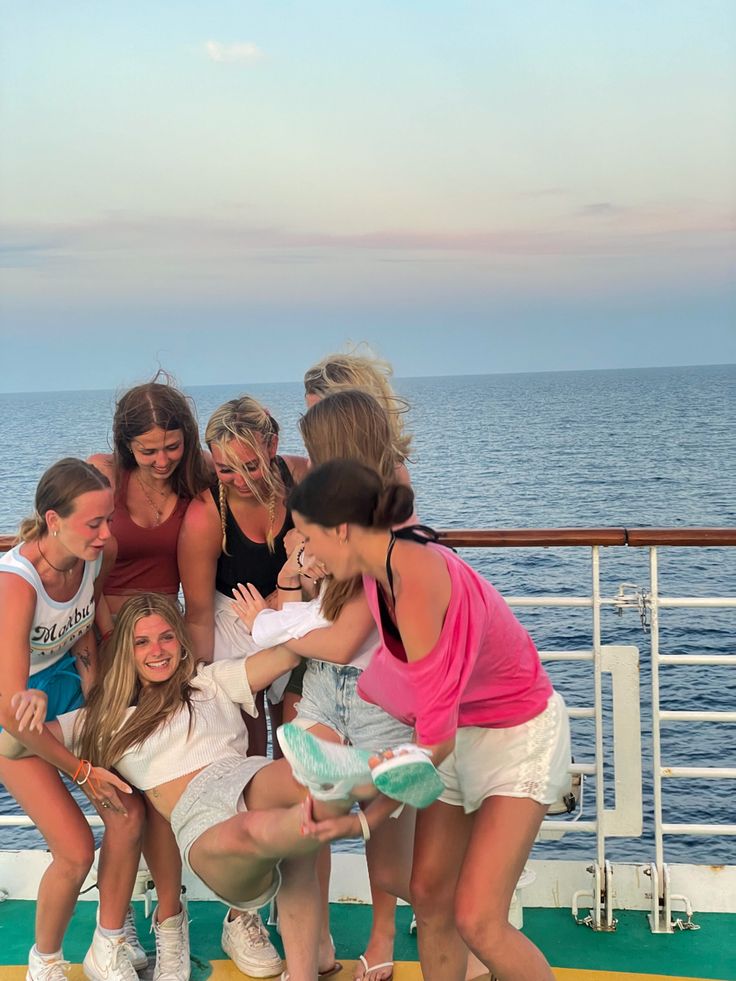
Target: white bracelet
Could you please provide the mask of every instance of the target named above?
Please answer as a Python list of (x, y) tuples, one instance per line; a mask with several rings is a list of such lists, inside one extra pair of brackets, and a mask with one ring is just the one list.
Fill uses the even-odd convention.
[(371, 836), (371, 832), (369, 824), (363, 810), (359, 808), (357, 811), (357, 815), (360, 823), (363, 840), (367, 842)]

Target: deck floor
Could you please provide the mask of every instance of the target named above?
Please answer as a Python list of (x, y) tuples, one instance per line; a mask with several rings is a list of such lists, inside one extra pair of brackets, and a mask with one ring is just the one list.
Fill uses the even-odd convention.
[[(701, 914), (695, 918), (702, 929), (665, 936), (652, 936), (643, 912), (621, 912), (618, 930), (612, 934), (597, 934), (574, 923), (568, 910), (526, 910), (524, 932), (543, 949), (560, 981), (736, 981), (736, 917), (725, 914)], [(193, 902), (190, 906), (193, 981), (244, 981), (244, 977), (224, 955), (219, 943), (224, 908), (217, 903)], [(0, 965), (0, 981), (24, 981), (28, 948), (32, 940), (35, 903), (22, 901), (0, 902)], [(352, 981), (354, 962), (362, 951), (369, 927), (370, 907), (351, 905), (332, 906), (331, 925), (343, 971), (333, 981)], [(79, 903), (65, 942), (65, 956), (73, 963), (69, 981), (84, 981), (80, 963), (84, 956), (94, 924), (96, 903)], [(399, 910), (394, 981), (421, 981), (415, 938), (408, 934), (410, 912), (406, 907)], [(145, 949), (152, 948), (148, 921), (144, 918), (142, 905), (137, 903), (139, 933)]]

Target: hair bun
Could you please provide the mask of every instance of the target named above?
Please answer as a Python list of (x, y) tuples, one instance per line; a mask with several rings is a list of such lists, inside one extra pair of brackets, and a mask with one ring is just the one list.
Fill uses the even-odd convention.
[(414, 506), (414, 494), (411, 488), (403, 484), (393, 483), (384, 487), (378, 494), (372, 522), (373, 527), (380, 528), (386, 528), (401, 524), (411, 516)]

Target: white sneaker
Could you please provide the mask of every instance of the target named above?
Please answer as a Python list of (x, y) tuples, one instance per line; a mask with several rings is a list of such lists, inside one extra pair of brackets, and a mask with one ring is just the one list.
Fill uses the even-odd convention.
[(221, 942), (222, 948), (242, 973), (258, 978), (272, 977), (280, 973), (283, 966), (281, 958), (270, 940), (269, 935), (257, 911), (241, 912), (233, 921), (228, 920), (229, 912), (224, 918)]
[(46, 960), (37, 953), (34, 944), (29, 953), (26, 981), (68, 981), (67, 975), (71, 966), (70, 962), (60, 958), (52, 960)]
[[(130, 959), (136, 971), (143, 971), (147, 966), (148, 962), (148, 958), (139, 940), (135, 923), (133, 907), (129, 905), (123, 925), (123, 933), (127, 943), (130, 948)], [(98, 905), (96, 922), (99, 927), (99, 907)]]
[(92, 943), (83, 961), (83, 970), (86, 977), (92, 981), (139, 981), (131, 959), (132, 953), (123, 934), (113, 937), (106, 937), (97, 928), (93, 934)]
[(189, 981), (191, 972), (189, 937), (189, 922), (185, 906), (183, 902), (180, 913), (165, 920), (161, 924), (157, 920), (157, 910), (153, 913), (151, 929), (155, 936), (156, 950), (156, 962), (153, 974), (153, 981)]

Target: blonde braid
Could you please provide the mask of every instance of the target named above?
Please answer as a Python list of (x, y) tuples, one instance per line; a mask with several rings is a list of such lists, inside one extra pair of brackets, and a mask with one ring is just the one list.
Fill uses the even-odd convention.
[(227, 525), (226, 521), (227, 513), (227, 497), (224, 484), (220, 481), (218, 481), (219, 512), (222, 532), (222, 538), (221, 549), (224, 554), (229, 555), (227, 548)]

